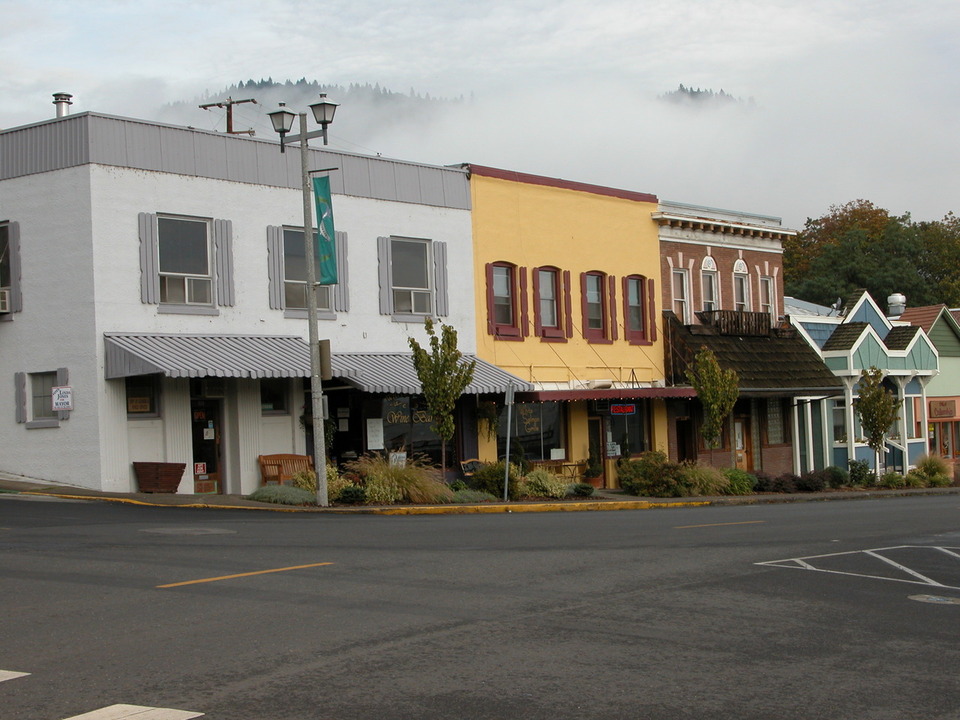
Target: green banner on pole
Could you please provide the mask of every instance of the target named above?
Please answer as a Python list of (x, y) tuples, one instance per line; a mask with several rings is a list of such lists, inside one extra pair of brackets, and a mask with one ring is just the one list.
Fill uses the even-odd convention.
[(338, 283), (334, 222), (329, 177), (323, 176), (313, 178), (313, 183), (316, 207), (318, 231), (316, 237), (316, 254), (319, 270), (319, 276), (317, 282), (322, 285), (332, 285)]

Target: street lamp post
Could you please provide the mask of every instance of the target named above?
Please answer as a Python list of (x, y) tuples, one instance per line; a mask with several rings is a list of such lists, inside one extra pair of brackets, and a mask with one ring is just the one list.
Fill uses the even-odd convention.
[[(329, 506), (326, 467), (325, 434), (323, 411), (322, 373), (318, 333), (318, 311), (316, 293), (316, 272), (310, 183), (308, 163), (308, 140), (313, 137), (323, 137), (323, 145), (327, 145), (327, 126), (332, 122), (337, 104), (326, 100), (325, 94), (321, 94), (321, 101), (310, 106), (323, 130), (307, 133), (307, 113), (294, 114), (281, 103), (280, 109), (269, 114), (275, 130), (281, 135), (281, 152), (285, 152), (285, 142), (300, 142), (300, 148), (305, 256), (307, 275), (307, 288), (308, 341), (310, 349), (311, 395), (311, 410), (313, 422), (313, 444), (317, 485), (317, 504), (324, 507)], [(293, 125), (293, 118), (299, 116), (299, 135), (286, 137)]]

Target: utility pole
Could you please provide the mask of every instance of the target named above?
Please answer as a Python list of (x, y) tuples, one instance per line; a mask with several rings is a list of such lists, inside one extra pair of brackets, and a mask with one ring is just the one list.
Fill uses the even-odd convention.
[(258, 104), (256, 99), (252, 99), (233, 100), (231, 96), (224, 101), (199, 105), (199, 108), (208, 110), (213, 107), (226, 108), (227, 112), (227, 126), (226, 133), (231, 135), (236, 134), (246, 134), (251, 136), (255, 135), (254, 130), (236, 131), (233, 128), (233, 106), (237, 104), (248, 103)]

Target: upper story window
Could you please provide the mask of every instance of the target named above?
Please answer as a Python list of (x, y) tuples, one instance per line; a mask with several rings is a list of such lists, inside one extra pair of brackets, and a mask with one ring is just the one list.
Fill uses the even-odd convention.
[(604, 273), (595, 271), (581, 274), (581, 288), (583, 333), (584, 337), (590, 341), (610, 341), (616, 338), (615, 287), (611, 279)]
[(773, 277), (763, 275), (760, 279), (760, 311), (769, 314), (773, 317), (776, 317), (775, 294), (775, 281)]
[(570, 280), (570, 273), (554, 267), (539, 267), (534, 270), (534, 293), (535, 325), (537, 335), (544, 339), (560, 340), (572, 336), (570, 296), (569, 288)]
[(747, 265), (742, 259), (738, 259), (734, 265), (734, 274), (733, 278), (734, 290), (734, 309), (737, 311), (747, 311), (751, 310), (749, 277)]
[[(307, 265), (303, 229), (283, 229), (284, 309), (301, 310), (307, 310)], [(331, 312), (331, 286), (318, 285), (316, 289), (317, 303), (318, 310)], [(319, 259), (314, 255), (315, 279), (320, 277)]]
[(672, 286), (673, 310), (678, 319), (684, 324), (690, 324), (690, 310), (689, 299), (690, 295), (689, 286), (689, 277), (688, 273), (685, 269), (675, 268), (672, 272)]
[(526, 327), (526, 269), (506, 262), (498, 262), (486, 265), (486, 289), (488, 333), (499, 338), (518, 339), (527, 334)]
[(141, 275), (141, 302), (160, 305), (159, 312), (197, 314), (217, 314), (217, 306), (234, 306), (232, 242), (232, 223), (227, 220), (214, 220), (140, 213), (139, 220)]
[[(307, 267), (303, 228), (289, 228), (277, 226), (267, 226), (267, 233), (269, 293), (270, 309), (283, 309), (285, 318), (305, 319), (307, 315)], [(349, 278), (347, 233), (335, 231), (335, 249), (337, 269), (337, 285), (316, 285), (317, 304), (320, 319), (332, 320), (336, 318), (336, 312), (349, 310)], [(315, 278), (320, 278), (319, 261), (315, 255)]]
[(702, 307), (703, 311), (713, 311), (719, 309), (717, 270), (716, 262), (712, 256), (705, 256), (701, 265)]
[(623, 289), (624, 323), (626, 339), (632, 344), (647, 344), (653, 340), (653, 329), (649, 319), (654, 314), (650, 300), (652, 296), (651, 282), (641, 275), (631, 275), (623, 278)]
[(209, 222), (199, 220), (159, 217), (158, 222), (158, 242), (161, 303), (200, 305), (212, 305), (213, 278), (210, 257)]
[(418, 238), (396, 237), (379, 237), (378, 248), (381, 314), (390, 314), (398, 321), (416, 321), (430, 315), (445, 316), (449, 314), (447, 284), (447, 243)]

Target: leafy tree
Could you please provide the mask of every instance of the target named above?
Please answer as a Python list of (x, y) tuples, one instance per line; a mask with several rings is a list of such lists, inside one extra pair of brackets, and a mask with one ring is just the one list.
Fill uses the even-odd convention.
[(886, 434), (890, 428), (899, 418), (899, 399), (883, 385), (883, 372), (872, 365), (869, 369), (861, 370), (861, 378), (859, 382), (858, 397), (854, 402), (854, 407), (859, 417), (868, 445), (875, 453), (875, 468), (879, 473), (881, 452), (884, 448)]
[(702, 345), (692, 364), (687, 370), (687, 375), (703, 407), (704, 417), (701, 433), (707, 446), (711, 450), (719, 445), (723, 424), (731, 412), (739, 394), (739, 378), (735, 370), (723, 370), (717, 361), (715, 354)]
[(412, 337), (407, 339), (413, 353), (413, 362), (427, 406), (433, 418), (433, 429), (441, 439), (441, 467), (446, 470), (446, 444), (453, 437), (455, 429), (453, 415), (456, 402), (474, 376), (476, 361), (464, 362), (457, 346), (457, 333), (454, 328), (441, 322), (441, 335), (436, 335), (433, 318), (428, 317), (425, 321), (425, 328), (429, 338), (430, 353), (426, 350)]

